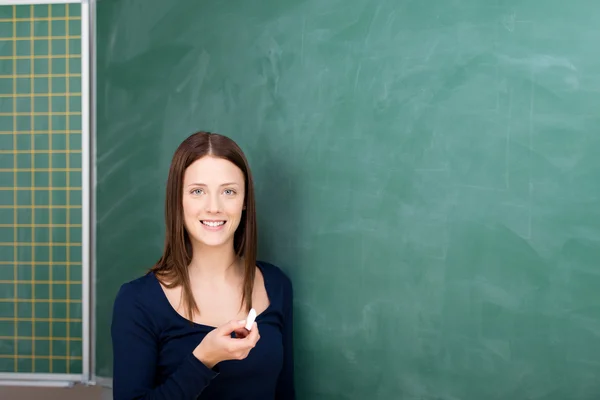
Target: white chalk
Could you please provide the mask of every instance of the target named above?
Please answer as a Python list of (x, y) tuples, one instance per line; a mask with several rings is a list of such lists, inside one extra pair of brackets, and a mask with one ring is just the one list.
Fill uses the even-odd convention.
[(252, 308), (249, 312), (248, 316), (246, 320), (246, 324), (245, 327), (247, 330), (251, 330), (252, 327), (256, 317), (256, 312), (254, 308)]

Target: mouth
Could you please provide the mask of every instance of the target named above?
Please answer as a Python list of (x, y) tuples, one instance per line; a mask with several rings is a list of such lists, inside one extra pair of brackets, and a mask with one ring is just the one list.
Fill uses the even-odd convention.
[(199, 221), (205, 226), (211, 228), (218, 228), (222, 226), (227, 222), (222, 220), (219, 221), (203, 220)]

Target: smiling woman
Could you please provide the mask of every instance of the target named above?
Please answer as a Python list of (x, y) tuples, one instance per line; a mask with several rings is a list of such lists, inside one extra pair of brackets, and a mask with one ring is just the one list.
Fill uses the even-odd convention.
[[(256, 260), (257, 236), (253, 179), (245, 155), (236, 143), (226, 136), (200, 131), (184, 140), (175, 152), (168, 177), (165, 209), (166, 233), (163, 255), (145, 276), (122, 285), (114, 304), (112, 328), (114, 359), (113, 391), (115, 399), (214, 399), (235, 398), (258, 399), (294, 399), (292, 283), (278, 266)], [(245, 325), (245, 317), (252, 308), (258, 315), (248, 331)]]
[[(241, 169), (226, 159), (213, 156), (206, 156), (193, 162), (187, 169), (184, 176), (183, 204), (186, 232), (195, 239), (191, 242), (196, 245), (219, 246), (233, 239), (244, 211), (245, 177)], [(212, 234), (219, 231), (219, 235)]]

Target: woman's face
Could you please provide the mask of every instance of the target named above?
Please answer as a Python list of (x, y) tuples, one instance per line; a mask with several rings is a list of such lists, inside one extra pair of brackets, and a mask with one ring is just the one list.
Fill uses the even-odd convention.
[(225, 159), (209, 156), (204, 156), (191, 164), (184, 173), (183, 190), (183, 210), (185, 227), (195, 248), (199, 244), (203, 246), (217, 247), (222, 246), (233, 246), (233, 238), (241, 220), (244, 207), (245, 190), (245, 178), (242, 171), (234, 164)]

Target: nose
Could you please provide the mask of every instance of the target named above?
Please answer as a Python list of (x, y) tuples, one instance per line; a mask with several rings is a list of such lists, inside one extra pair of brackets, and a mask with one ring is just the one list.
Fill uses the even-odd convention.
[(206, 211), (210, 213), (217, 213), (221, 211), (221, 207), (220, 200), (218, 194), (212, 194), (208, 196), (207, 195), (206, 207)]

